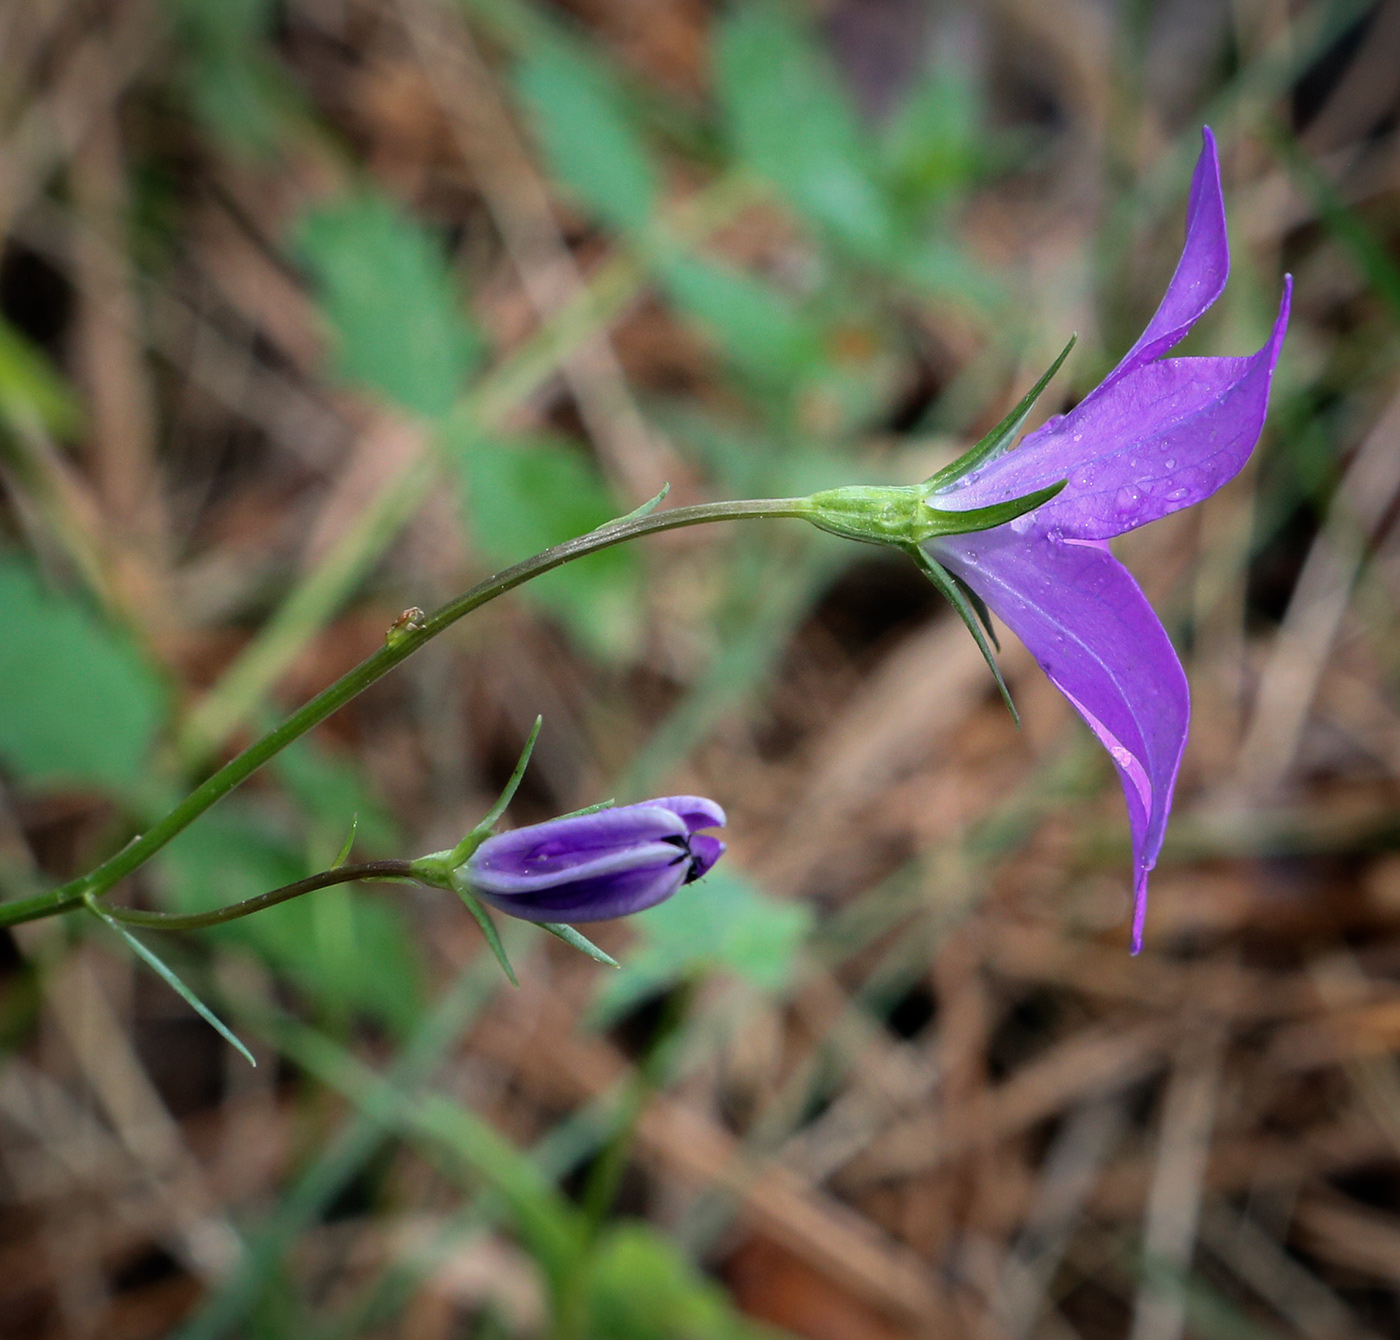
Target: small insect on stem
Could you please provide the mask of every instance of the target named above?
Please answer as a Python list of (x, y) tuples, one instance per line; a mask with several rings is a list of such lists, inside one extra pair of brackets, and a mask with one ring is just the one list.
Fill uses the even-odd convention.
[(421, 629), (426, 621), (425, 611), (417, 607), (410, 607), (402, 612), (390, 626), (385, 635), (386, 646), (393, 646), (405, 636)]

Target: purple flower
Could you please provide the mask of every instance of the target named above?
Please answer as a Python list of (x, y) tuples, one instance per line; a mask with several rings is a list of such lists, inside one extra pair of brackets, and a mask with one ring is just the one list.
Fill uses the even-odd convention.
[(1188, 726), (1189, 696), (1185, 674), (1167, 635), (1134, 579), (1108, 551), (1106, 540), (1209, 497), (1240, 470), (1259, 437), (1288, 315), (1292, 280), (1285, 279), (1279, 314), (1268, 342), (1254, 356), (1162, 359), (1218, 297), (1227, 281), (1229, 258), (1216, 144), (1208, 128), (1191, 187), (1185, 247), (1164, 299), (1141, 337), (1109, 376), (1073, 410), (1050, 420), (1015, 449), (980, 465), (929, 498), (931, 505), (959, 512), (1004, 503), (1066, 480), (1059, 494), (1004, 526), (926, 541), (923, 550), (975, 593), (1016, 634), (1108, 750), (1120, 775), (1129, 811), (1135, 862), (1134, 952), (1141, 950), (1147, 877), (1160, 851)]
[(698, 830), (725, 826), (725, 812), (711, 800), (690, 796), (675, 796), (543, 822), (486, 838), (458, 872), (475, 896), (510, 916), (537, 922), (564, 923), (602, 920), (638, 912), (670, 898), (681, 886), (702, 877), (725, 851), (725, 843)]

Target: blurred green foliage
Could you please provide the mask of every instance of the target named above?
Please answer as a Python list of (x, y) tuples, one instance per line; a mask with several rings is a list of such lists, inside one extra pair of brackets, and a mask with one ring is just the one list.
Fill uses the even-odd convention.
[[(406, 886), (387, 884), (368, 889), (339, 885), (203, 932), (211, 940), (251, 948), (277, 972), (299, 986), (328, 1021), (343, 1024), (358, 1014), (403, 1033), (416, 1019), (421, 1003), (420, 957), (403, 921), (390, 904), (408, 892)], [(155, 864), (170, 910), (187, 913), (211, 910), (293, 882), (311, 873), (303, 847), (254, 806), (233, 799), (207, 815), (168, 846)]]
[(57, 435), (70, 435), (80, 423), (80, 411), (71, 389), (46, 356), (7, 321), (0, 317), (0, 422), (21, 432), (34, 423)]
[(0, 759), (29, 786), (91, 786), (120, 795), (143, 791), (153, 745), (168, 708), (163, 683), (126, 640), (82, 602), (62, 593), (45, 589), (30, 564), (18, 558), (0, 556), (0, 704)]
[[(600, 526), (620, 513), (594, 465), (572, 443), (552, 436), (481, 436), (455, 423), (446, 435), (446, 449), (460, 481), (463, 504), (475, 543), (492, 566), (504, 566)], [(636, 554), (625, 546), (602, 551), (546, 574), (525, 586), (522, 596), (555, 614), (582, 645), (606, 660), (626, 659), (635, 649), (640, 631), (640, 574)]]
[(520, 93), (534, 114), (534, 122), (547, 159), (561, 181), (602, 220), (623, 231), (642, 237), (655, 216), (659, 191), (658, 174), (627, 108), (624, 92), (604, 67), (563, 44), (550, 43), (534, 50), (520, 65), (517, 80)]
[(480, 340), (467, 319), (454, 289), (441, 251), (424, 229), (384, 196), (367, 188), (315, 209), (295, 230), (293, 248), (314, 275), (321, 306), (334, 337), (336, 370), (344, 377), (425, 418), (440, 418), (450, 410), (480, 352)]
[(720, 865), (700, 883), (631, 919), (639, 941), (629, 951), (620, 970), (602, 978), (594, 1009), (595, 1022), (604, 1026), (647, 997), (687, 979), (713, 972), (728, 974), (757, 990), (779, 995), (792, 979), (799, 950), (814, 921), (808, 905), (766, 895), (729, 866)]
[(217, 138), (237, 152), (265, 156), (275, 152), (287, 113), (297, 102), (292, 85), (268, 49), (276, 13), (276, 0), (221, 0), (213, 4), (200, 0), (163, 0), (185, 57), (183, 85), (194, 111)]
[(775, 4), (760, 3), (735, 7), (719, 32), (716, 48), (718, 90), (726, 121), (741, 160), (760, 176), (776, 185), (799, 213), (861, 259), (879, 262), (890, 258), (897, 234), (885, 198), (867, 169), (871, 159), (849, 99), (812, 40)]

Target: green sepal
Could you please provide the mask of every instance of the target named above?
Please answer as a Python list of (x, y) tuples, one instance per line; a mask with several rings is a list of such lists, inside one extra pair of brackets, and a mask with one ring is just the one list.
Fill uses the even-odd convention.
[(670, 492), (671, 486), (667, 481), (656, 495), (632, 511), (596, 527), (594, 531), (602, 531), (644, 518), (657, 508)]
[(948, 600), (967, 626), (992, 673), (999, 690), (1018, 728), (1020, 724), (1019, 714), (994, 655), (992, 647), (979, 621), (979, 612), (968, 599), (960, 582), (945, 568), (917, 546), (910, 546), (907, 551), (924, 573)]
[(990, 611), (982, 599), (960, 576), (948, 569), (945, 569), (961, 591), (978, 616), (979, 620), (986, 632), (994, 649), (998, 652), (1001, 650), (999, 640), (991, 620)]
[(352, 821), (349, 833), (339, 853), (330, 868), (334, 870), (345, 863), (352, 851), (358, 828), (358, 812), (352, 816)]
[(993, 529), (1010, 522), (1034, 510), (1059, 494), (1067, 484), (1067, 479), (1017, 498), (984, 507), (958, 511), (946, 511), (930, 508), (926, 510), (927, 522), (920, 540)]
[(537, 716), (514, 770), (497, 800), (488, 812), (453, 849), (422, 856), (410, 864), (413, 878), (432, 887), (455, 888), (454, 872), (468, 860), (487, 838), (513, 798), (522, 780), (542, 726), (542, 716)]
[(1066, 479), (1026, 495), (984, 507), (964, 510), (941, 510), (930, 506), (922, 486), (847, 486), (822, 491), (804, 500), (804, 517), (822, 530), (861, 542), (905, 548), (940, 537), (992, 529), (1033, 511), (1055, 496), (1066, 486)]
[(516, 793), (524, 776), (542, 726), (542, 716), (537, 716), (513, 772), (494, 805), (453, 852), (453, 867), (459, 866), (482, 842), (502, 816)]
[(538, 924), (545, 930), (600, 964), (614, 968), (620, 968), (620, 964), (613, 958), (590, 941), (573, 927), (563, 923), (542, 922)]
[(208, 1024), (256, 1069), (257, 1063), (250, 1050), (195, 994), (170, 967), (107, 912), (94, 897), (88, 896), (84, 901), (89, 910), (123, 938), (132, 950)]
[(552, 822), (556, 822), (560, 819), (568, 819), (586, 816), (606, 810), (614, 807), (616, 803), (615, 797), (592, 804), (556, 817)]
[(922, 490), (926, 495), (940, 491), (1006, 451), (1045, 388), (1064, 362), (1077, 340), (1077, 336), (1072, 336), (1061, 353), (1015, 408), (981, 440), (964, 454), (924, 481)]
[(463, 880), (454, 873), (450, 885), (479, 924), (486, 942), (512, 985), (518, 987), (519, 983), (507, 956), (494, 922), (489, 913)]

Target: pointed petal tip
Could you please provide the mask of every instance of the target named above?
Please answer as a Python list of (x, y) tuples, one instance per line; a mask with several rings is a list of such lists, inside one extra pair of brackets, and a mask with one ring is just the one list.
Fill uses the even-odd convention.
[(1133, 920), (1131, 933), (1130, 952), (1134, 957), (1142, 952), (1144, 940), (1145, 921), (1147, 906), (1147, 891), (1148, 869), (1143, 868), (1138, 871), (1135, 890)]
[(1283, 277), (1282, 289), (1279, 312), (1276, 319), (1275, 328), (1276, 335), (1280, 340), (1289, 320), (1291, 312), (1291, 301), (1294, 283), (1292, 273), (1286, 273)]

